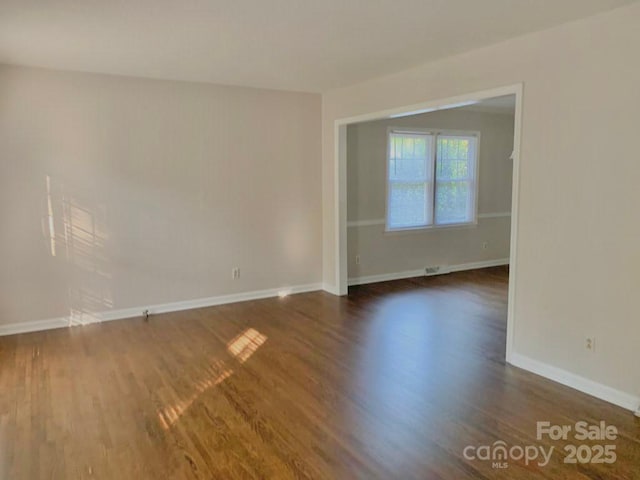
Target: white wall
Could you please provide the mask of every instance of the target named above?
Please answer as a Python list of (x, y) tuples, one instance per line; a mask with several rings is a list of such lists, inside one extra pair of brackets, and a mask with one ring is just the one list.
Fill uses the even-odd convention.
[[(638, 117), (640, 110), (640, 63), (637, 56), (640, 43), (640, 3), (631, 6), (384, 77), (323, 95), (323, 125), (324, 281), (330, 285), (335, 285), (334, 186), (334, 120), (516, 83), (524, 82), (520, 194), (515, 303), (515, 353), (640, 398), (640, 376), (637, 369), (640, 334), (636, 299), (640, 281), (640, 225), (637, 212), (640, 165), (637, 153)], [(596, 336), (598, 346), (593, 354), (584, 348), (585, 335)]]
[[(320, 95), (86, 74), (1, 66), (0, 77), (0, 325), (67, 316), (71, 313), (92, 313), (285, 286), (315, 283), (321, 281)], [(55, 257), (49, 237), (47, 177), (49, 181), (55, 242)], [(231, 280), (231, 269), (239, 266), (242, 278)]]
[[(510, 213), (513, 163), (509, 158), (513, 149), (514, 115), (477, 112), (468, 107), (427, 113), (408, 117), (352, 124), (347, 128), (347, 216), (350, 226), (348, 230), (348, 270), (350, 278), (420, 270), (433, 265), (448, 266), (505, 259), (509, 257), (510, 217), (486, 215)], [(478, 222), (476, 226), (445, 228), (385, 233), (385, 229), (387, 138), (389, 127), (480, 131), (478, 185)], [(355, 255), (360, 255), (360, 264), (355, 263)], [(370, 225), (372, 219), (381, 223)]]

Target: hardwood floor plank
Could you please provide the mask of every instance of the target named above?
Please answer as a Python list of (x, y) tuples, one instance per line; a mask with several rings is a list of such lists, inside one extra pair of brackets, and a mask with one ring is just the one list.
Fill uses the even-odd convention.
[[(640, 479), (640, 422), (629, 412), (504, 363), (508, 271), (500, 267), (489, 269), (352, 287), (347, 298), (316, 292), (152, 316), (148, 323), (136, 319), (0, 338), (0, 479), (162, 479), (572, 479)], [(536, 439), (536, 421), (546, 421), (561, 425), (605, 420), (619, 429), (615, 464), (565, 464), (563, 448), (575, 440)], [(500, 440), (510, 445), (533, 445), (554, 451), (547, 466), (510, 459), (508, 468), (495, 468), (491, 461), (465, 459), (463, 452), (466, 446), (492, 445)]]

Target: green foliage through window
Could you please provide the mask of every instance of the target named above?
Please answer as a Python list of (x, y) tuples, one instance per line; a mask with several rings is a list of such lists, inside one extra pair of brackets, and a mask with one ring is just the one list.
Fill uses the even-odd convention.
[(413, 132), (392, 132), (389, 137), (388, 192), (387, 224), (390, 229), (412, 228), (433, 225), (459, 224), (472, 222), (475, 216), (476, 162), (477, 138), (470, 135), (454, 135)]

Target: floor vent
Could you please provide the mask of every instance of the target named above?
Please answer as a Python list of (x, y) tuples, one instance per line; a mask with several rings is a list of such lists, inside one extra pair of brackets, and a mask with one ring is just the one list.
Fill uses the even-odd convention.
[(440, 273), (441, 269), (441, 267), (439, 266), (429, 266), (425, 268), (425, 275), (429, 276), (430, 275), (436, 275)]

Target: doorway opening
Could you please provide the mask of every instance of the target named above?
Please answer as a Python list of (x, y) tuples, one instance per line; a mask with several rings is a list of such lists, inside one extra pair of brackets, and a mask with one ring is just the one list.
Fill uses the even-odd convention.
[(347, 295), (350, 286), (396, 279), (439, 274), (509, 264), (506, 360), (510, 361), (514, 329), (515, 273), (516, 269), (520, 132), (522, 104), (522, 84), (510, 86), (336, 121), (336, 158), (337, 219), (336, 232), (338, 294)]

